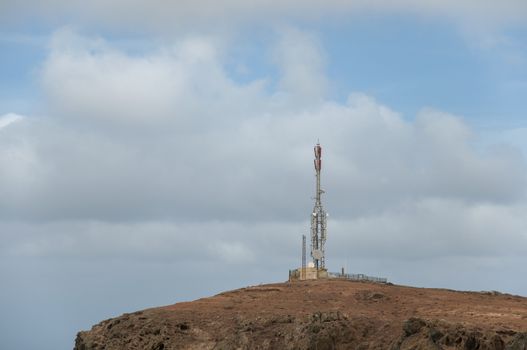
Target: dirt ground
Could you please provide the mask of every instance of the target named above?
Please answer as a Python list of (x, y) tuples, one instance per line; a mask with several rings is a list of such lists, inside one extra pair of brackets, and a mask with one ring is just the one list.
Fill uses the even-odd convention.
[(289, 282), (249, 287), (222, 293), (213, 297), (135, 312), (102, 322), (86, 332), (81, 332), (77, 335), (75, 350), (110, 349), (369, 349), (513, 349), (527, 349), (527, 298), (494, 292), (464, 292), (441, 289), (430, 289), (333, 279), (327, 280)]

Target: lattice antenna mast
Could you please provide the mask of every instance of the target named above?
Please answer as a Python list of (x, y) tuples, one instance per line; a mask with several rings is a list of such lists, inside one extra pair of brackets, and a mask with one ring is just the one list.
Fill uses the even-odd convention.
[(320, 188), (321, 178), (321, 171), (322, 161), (321, 157), (322, 153), (322, 148), (318, 142), (314, 148), (315, 157), (314, 162), (316, 173), (316, 188), (315, 203), (311, 218), (311, 256), (316, 269), (325, 269), (325, 252), (324, 248), (326, 239), (327, 215), (322, 205), (321, 196), (325, 192)]

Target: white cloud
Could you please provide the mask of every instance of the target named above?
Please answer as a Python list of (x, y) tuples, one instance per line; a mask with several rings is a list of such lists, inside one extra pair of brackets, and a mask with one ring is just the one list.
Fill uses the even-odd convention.
[(31, 122), (29, 119), (21, 115), (10, 113), (0, 117), (0, 209), (18, 207), (31, 200), (35, 194), (39, 183), (39, 177), (44, 170), (45, 172), (45, 166), (41, 164), (39, 159), (28, 134), (28, 126)]
[(1, 116), (0, 117), (0, 129), (1, 129), (8, 126), (9, 125), (18, 121), (20, 121), (24, 118), (22, 116), (17, 114), (11, 113)]
[(232, 114), (233, 110), (227, 110), (231, 106), (225, 105), (225, 99), (235, 97), (241, 104), (252, 105), (261, 88), (260, 82), (241, 87), (236, 85), (225, 75), (217, 56), (217, 50), (212, 39), (204, 38), (195, 38), (184, 40), (173, 47), (169, 47), (141, 56), (130, 56), (113, 48), (102, 39), (88, 40), (77, 35), (70, 30), (65, 29), (56, 33), (53, 38), (50, 55), (43, 67), (41, 81), (48, 98), (54, 114), (66, 118), (77, 118), (97, 120), (104, 122), (133, 121), (148, 125), (164, 119), (184, 128), (193, 122), (189, 115), (195, 113), (207, 115), (210, 122), (216, 124), (222, 119), (213, 112), (219, 109)]
[(288, 30), (273, 52), (282, 73), (274, 88), (264, 89), (259, 81), (240, 84), (227, 73), (215, 42), (211, 38), (191, 37), (148, 54), (134, 55), (118, 49), (101, 39), (87, 39), (67, 31), (58, 32), (40, 74), (51, 116), (37, 120), (29, 117), (1, 129), (0, 148), (0, 192), (10, 196), (0, 196), (2, 253), (17, 257), (56, 257), (62, 259), (140, 259), (191, 264), (210, 262), (259, 267), (261, 261), (273, 260), (267, 269), (298, 264), (299, 234), (307, 232), (312, 190), (312, 145), (319, 137), (324, 147), (323, 183), (327, 193), (326, 204), (331, 216), (328, 243), (328, 261), (333, 267), (350, 256), (366, 259), (376, 256), (400, 262), (451, 257), (487, 259), (518, 256), (525, 253), (525, 158), (514, 148), (475, 147), (479, 135), (463, 123), (462, 117), (424, 108), (412, 122), (402, 118), (397, 112), (362, 93), (352, 93), (344, 104), (325, 99), (325, 88), (305, 89), (304, 83), (326, 83), (323, 54), (312, 36)]

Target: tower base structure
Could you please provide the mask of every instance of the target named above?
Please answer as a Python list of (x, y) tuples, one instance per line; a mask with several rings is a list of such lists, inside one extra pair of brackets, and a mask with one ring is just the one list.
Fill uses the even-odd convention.
[(363, 274), (353, 274), (345, 273), (343, 267), (341, 272), (328, 272), (327, 269), (317, 269), (309, 265), (308, 267), (289, 270), (289, 281), (302, 281), (306, 280), (329, 279), (342, 279), (346, 280), (367, 282), (384, 283), (388, 283), (387, 278), (382, 277), (370, 276)]
[(296, 280), (308, 280), (325, 279), (330, 278), (329, 274), (327, 269), (318, 269), (314, 267), (308, 267), (303, 268), (299, 268), (289, 271), (289, 281)]

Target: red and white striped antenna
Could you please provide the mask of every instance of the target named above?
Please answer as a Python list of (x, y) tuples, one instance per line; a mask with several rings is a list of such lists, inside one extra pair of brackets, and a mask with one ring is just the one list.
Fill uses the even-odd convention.
[(322, 206), (321, 196), (324, 192), (321, 188), (320, 184), (321, 182), (322, 156), (322, 148), (318, 140), (317, 143), (314, 147), (314, 153), (315, 157), (314, 161), (314, 165), (316, 172), (316, 190), (315, 203), (311, 218), (311, 255), (314, 264), (317, 269), (325, 269), (325, 249), (324, 249), (326, 238), (327, 214)]

